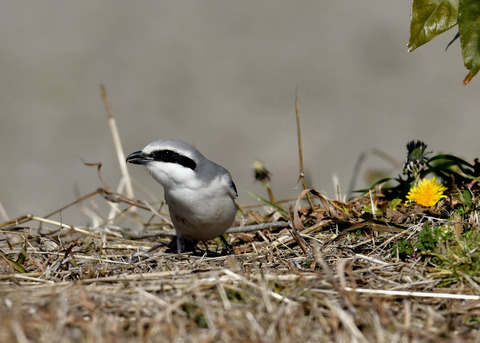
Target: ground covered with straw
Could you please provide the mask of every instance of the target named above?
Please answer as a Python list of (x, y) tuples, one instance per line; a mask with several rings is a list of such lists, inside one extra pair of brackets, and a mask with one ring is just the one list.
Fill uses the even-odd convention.
[[(400, 203), (393, 208), (386, 194), (378, 189), (346, 202), (327, 199), (317, 191), (303, 192), (296, 201), (246, 208), (239, 210), (238, 225), (227, 237), (235, 252), (226, 256), (219, 240), (208, 242), (209, 255), (201, 243), (193, 253), (177, 254), (167, 252), (172, 231), (167, 217), (159, 213), (152, 215), (147, 209), (158, 205), (141, 203), (104, 189), (97, 190), (74, 205), (91, 216), (92, 226), (77, 227), (61, 222), (61, 211), (42, 217), (29, 215), (6, 222), (0, 226), (1, 342), (294, 342), (343, 341), (347, 342), (478, 341), (480, 312), (477, 198), (470, 199), (472, 209), (456, 222), (445, 215), (456, 200), (444, 198), (434, 207)], [(100, 219), (94, 212), (98, 202), (110, 202), (116, 209), (106, 218)], [(166, 243), (149, 252), (152, 247), (161, 242)]]

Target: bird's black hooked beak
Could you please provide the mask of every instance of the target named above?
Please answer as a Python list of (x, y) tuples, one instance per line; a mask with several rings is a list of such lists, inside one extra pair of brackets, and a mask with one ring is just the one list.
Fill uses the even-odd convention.
[(152, 160), (153, 159), (143, 154), (142, 151), (137, 151), (132, 153), (126, 158), (126, 162), (134, 164), (146, 164)]

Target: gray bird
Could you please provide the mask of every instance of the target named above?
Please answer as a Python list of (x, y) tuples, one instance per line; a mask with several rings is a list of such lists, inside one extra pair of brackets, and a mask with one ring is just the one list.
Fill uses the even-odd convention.
[(220, 236), (230, 227), (234, 220), (237, 208), (234, 200), (238, 195), (235, 185), (228, 171), (221, 166), (207, 159), (196, 149), (184, 141), (168, 139), (155, 141), (147, 145), (143, 150), (134, 152), (127, 157), (126, 162), (144, 165), (153, 178), (163, 186), (165, 199), (168, 206), (171, 218), (177, 234), (177, 252), (182, 252), (185, 247), (184, 239), (196, 241), (203, 241)]

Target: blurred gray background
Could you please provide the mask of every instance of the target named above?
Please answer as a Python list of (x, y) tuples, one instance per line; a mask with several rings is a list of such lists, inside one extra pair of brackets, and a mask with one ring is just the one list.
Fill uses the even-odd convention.
[[(445, 53), (445, 47), (457, 30), (453, 30), (411, 53), (407, 53), (411, 1), (334, 1), (326, 0), (304, 1), (211, 0), (193, 1), (103, 1), (84, 0), (75, 2), (43, 1), (2, 1), (0, 16), (0, 97), (1, 109), (0, 142), (0, 201), (10, 218), (29, 213), (43, 215), (101, 186), (94, 168), (84, 166), (82, 160), (103, 163), (103, 176), (112, 189), (118, 184), (120, 173), (98, 85), (105, 84), (117, 121), (125, 153), (135, 152), (151, 141), (162, 138), (176, 138), (188, 141), (210, 158), (228, 169), (236, 181), (242, 204), (257, 202), (246, 194), (246, 190), (265, 194), (260, 184), (254, 182), (250, 164), (257, 158), (262, 159), (273, 174), (272, 186), (277, 198), (295, 197), (298, 168), (294, 98), (298, 88), (306, 171), (312, 186), (335, 198), (333, 175), (338, 176), (341, 191), (347, 191), (357, 157), (373, 148), (381, 149), (403, 162), (407, 140), (422, 139), (436, 152), (453, 153), (470, 160), (479, 155), (478, 122), (479, 76), (464, 88), (461, 82), (467, 73), (463, 65), (458, 40)], [(150, 189), (162, 191), (141, 166), (128, 166), (132, 176)], [(368, 168), (390, 168), (390, 163), (369, 154), (360, 172), (358, 186), (365, 185), (363, 176)], [(71, 216), (62, 219), (72, 224), (85, 224), (85, 219)]]

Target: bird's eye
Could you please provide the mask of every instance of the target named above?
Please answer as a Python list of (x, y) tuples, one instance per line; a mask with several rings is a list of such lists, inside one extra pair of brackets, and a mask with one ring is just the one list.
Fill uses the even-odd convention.
[(188, 157), (178, 153), (172, 150), (158, 150), (153, 152), (149, 155), (156, 161), (171, 163), (175, 163), (191, 169), (195, 171), (196, 165), (195, 161)]

